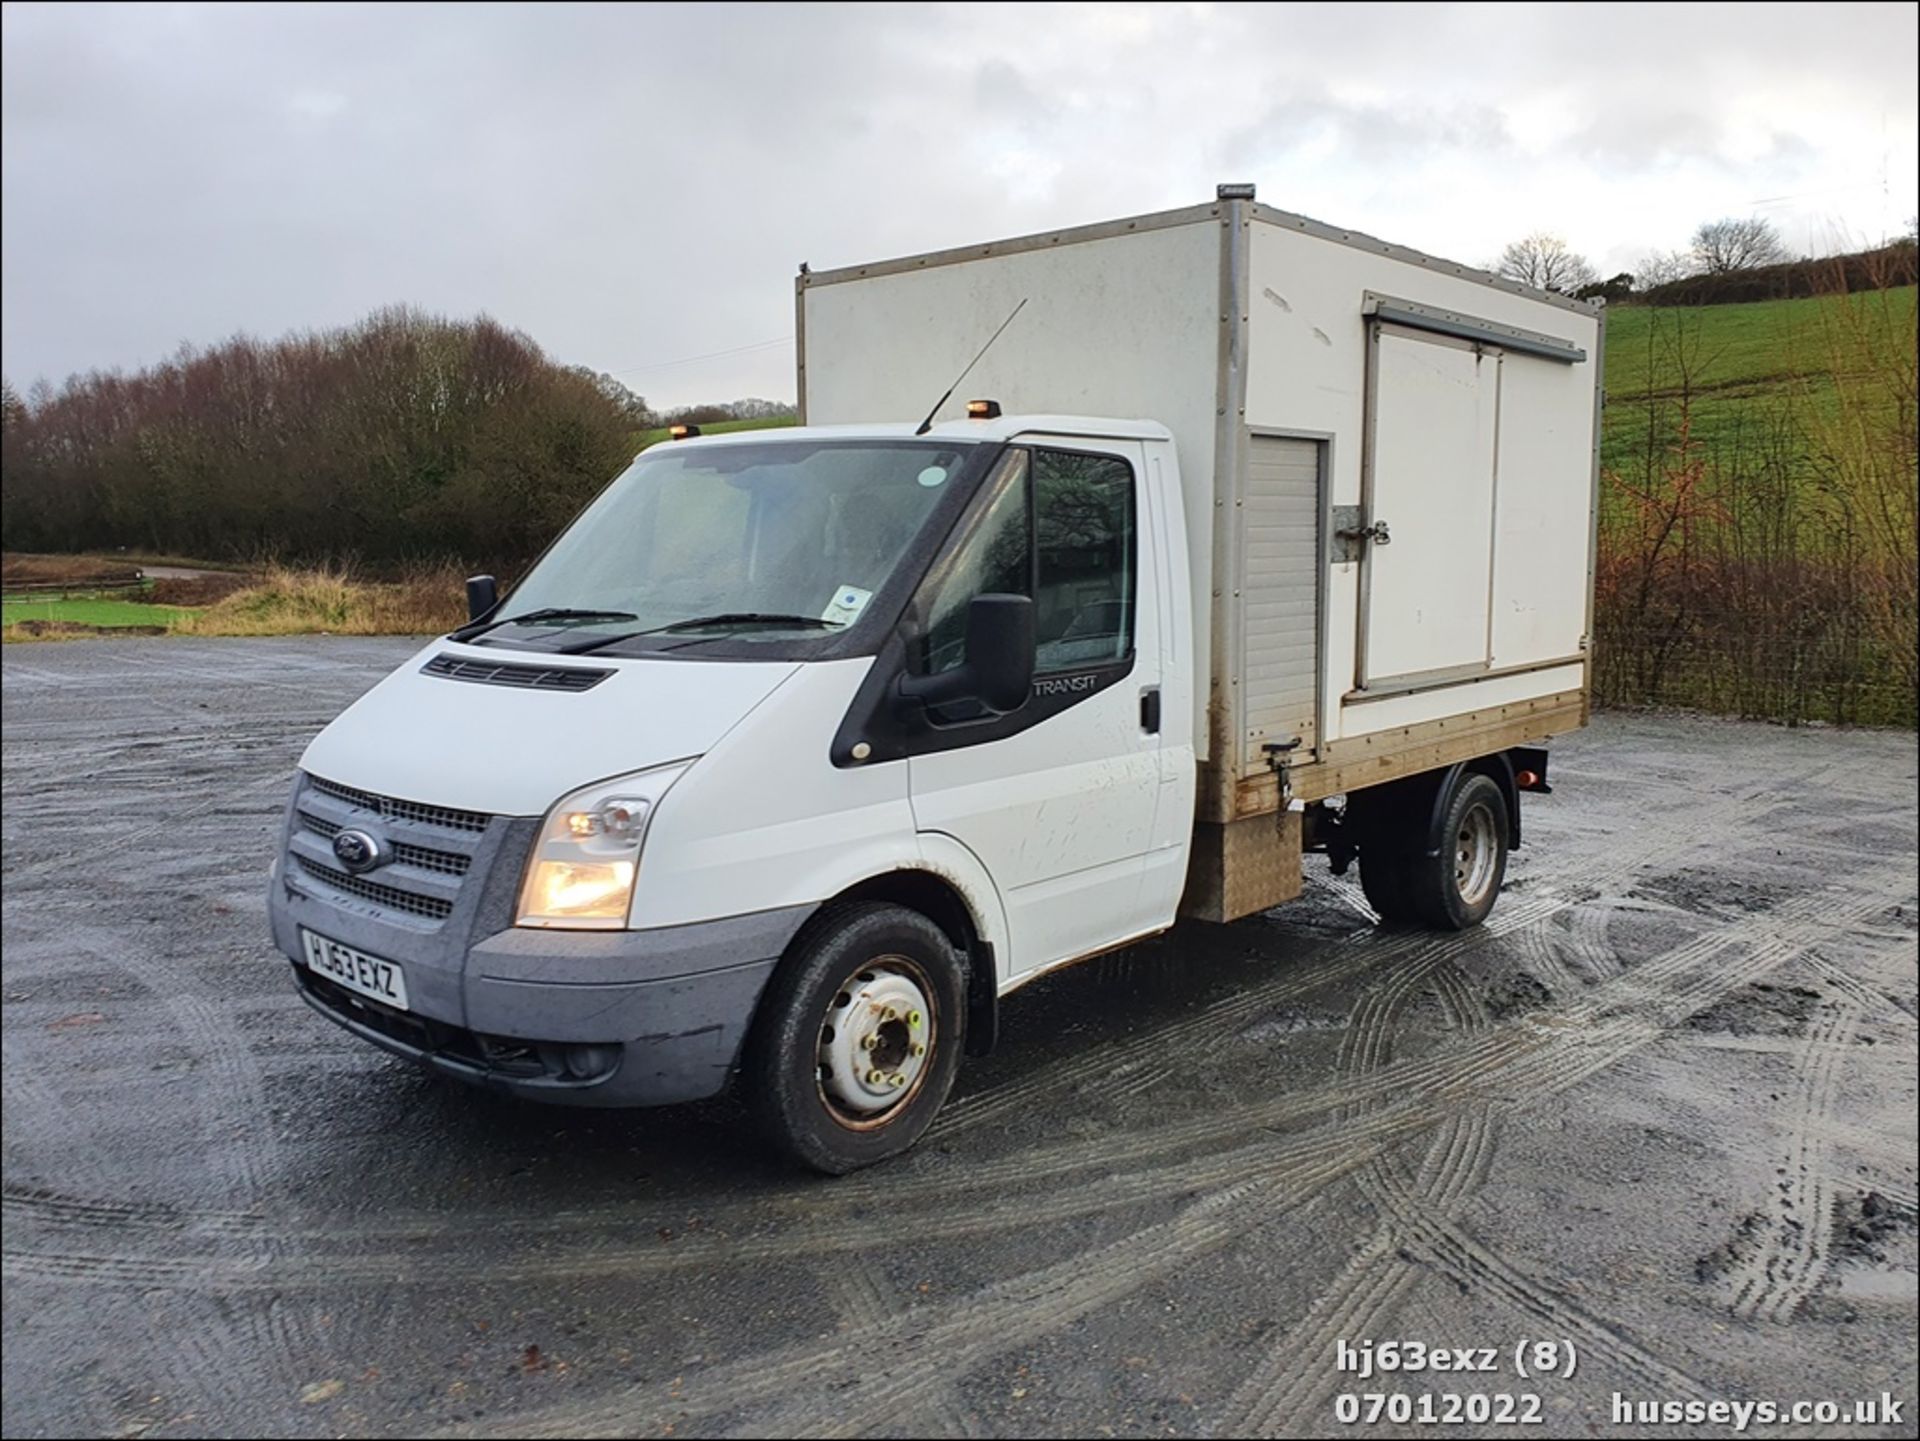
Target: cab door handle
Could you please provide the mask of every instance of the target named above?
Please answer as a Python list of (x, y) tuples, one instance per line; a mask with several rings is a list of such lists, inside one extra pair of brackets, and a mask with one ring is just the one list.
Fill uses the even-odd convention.
[(1140, 698), (1140, 724), (1143, 731), (1150, 734), (1158, 734), (1161, 727), (1161, 692), (1158, 686), (1142, 687)]

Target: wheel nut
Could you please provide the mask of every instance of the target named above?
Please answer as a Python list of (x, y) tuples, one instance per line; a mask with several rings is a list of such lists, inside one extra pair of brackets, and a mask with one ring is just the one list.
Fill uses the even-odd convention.
[(870, 1085), (877, 1087), (887, 1083), (888, 1079), (887, 1075), (876, 1068), (869, 1071), (866, 1079)]
[(861, 1049), (868, 1051), (874, 1050), (878, 1044), (878, 1037), (870, 1034), (863, 1037), (859, 1043)]
[(923, 1043), (915, 1042), (911, 1047), (911, 1054), (915, 1057), (920, 1057), (924, 1055), (926, 1048)]
[(898, 1088), (905, 1085), (905, 1076), (899, 1073), (895, 1073), (889, 1078), (891, 1086)]

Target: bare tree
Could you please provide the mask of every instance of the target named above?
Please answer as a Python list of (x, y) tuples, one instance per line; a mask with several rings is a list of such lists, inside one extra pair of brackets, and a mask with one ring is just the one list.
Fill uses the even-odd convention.
[(1563, 294), (1569, 294), (1596, 281), (1599, 275), (1585, 257), (1570, 249), (1561, 237), (1541, 231), (1507, 245), (1495, 267), (1496, 273), (1519, 283)]
[(1689, 251), (1651, 251), (1639, 262), (1634, 272), (1639, 288), (1643, 291), (1697, 274), (1700, 266)]
[(1711, 274), (1720, 274), (1778, 263), (1788, 258), (1785, 247), (1772, 223), (1761, 217), (1728, 217), (1700, 225), (1692, 239), (1692, 252), (1700, 268)]

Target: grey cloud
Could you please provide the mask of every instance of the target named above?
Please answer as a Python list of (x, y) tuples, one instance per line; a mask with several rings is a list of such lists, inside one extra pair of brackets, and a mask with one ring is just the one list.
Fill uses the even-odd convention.
[(1415, 101), (1399, 106), (1342, 102), (1317, 92), (1273, 102), (1257, 120), (1226, 137), (1220, 153), (1228, 166), (1246, 169), (1282, 161), (1290, 154), (1328, 141), (1342, 164), (1401, 167), (1441, 151), (1457, 151), (1491, 159), (1512, 144), (1504, 118), (1492, 107), (1470, 103), (1435, 108)]
[[(1492, 254), (1536, 186), (1572, 174), (1640, 229), (1584, 241), (1594, 249), (1668, 243), (1700, 217), (1649, 190), (1677, 166), (1708, 169), (1742, 196), (1778, 193), (1841, 157), (1820, 124), (1837, 102), (1889, 108), (1897, 136), (1913, 132), (1912, 6), (1824, 7), (1815, 33), (1755, 10), (1737, 26), (1684, 7), (1358, 6), (372, 6), (8, 7), (4, 9), (0, 357), (13, 380), (157, 360), (183, 341), (338, 324), (397, 300), (459, 315), (485, 311), (528, 332), (561, 359), (615, 370), (656, 400), (792, 392), (791, 358), (775, 346), (713, 361), (667, 364), (788, 334), (795, 263), (837, 264), (1202, 200), (1217, 179), (1255, 179), (1272, 198), (1427, 248)], [(1778, 99), (1773, 152), (1758, 161), (1725, 159), (1728, 119), (1757, 94)], [(1580, 121), (1543, 160), (1514, 118), (1544, 97)]]

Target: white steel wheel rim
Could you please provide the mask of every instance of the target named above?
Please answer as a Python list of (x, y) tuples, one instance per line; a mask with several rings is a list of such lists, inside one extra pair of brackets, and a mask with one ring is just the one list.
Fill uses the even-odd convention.
[(1494, 816), (1488, 804), (1480, 803), (1471, 807), (1461, 818), (1454, 842), (1454, 878), (1461, 900), (1469, 907), (1476, 906), (1483, 900), (1493, 884), (1499, 854), (1498, 835)]
[(849, 977), (829, 1001), (819, 1034), (817, 1072), (820, 1097), (836, 1121), (850, 1129), (871, 1130), (884, 1125), (917, 1094), (936, 1052), (937, 1015), (931, 999), (931, 989), (918, 965), (903, 956), (891, 955), (878, 958)]

